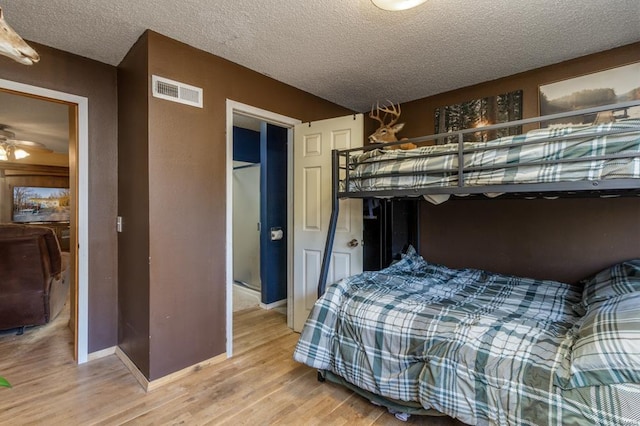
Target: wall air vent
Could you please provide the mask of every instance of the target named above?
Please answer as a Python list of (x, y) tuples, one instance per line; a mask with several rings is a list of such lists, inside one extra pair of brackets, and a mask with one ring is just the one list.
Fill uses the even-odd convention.
[(153, 96), (159, 98), (201, 108), (203, 107), (203, 89), (183, 83), (154, 75), (152, 77), (152, 88)]

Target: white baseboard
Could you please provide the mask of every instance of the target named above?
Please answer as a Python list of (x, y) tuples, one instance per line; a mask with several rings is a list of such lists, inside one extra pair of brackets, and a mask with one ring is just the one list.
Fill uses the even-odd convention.
[(260, 307), (263, 309), (269, 310), (283, 306), (287, 306), (287, 299), (283, 299), (269, 304), (260, 303)]
[(226, 352), (217, 356), (185, 368), (152, 381), (149, 381), (145, 376), (130, 359), (118, 346), (115, 350), (117, 356), (130, 371), (146, 392), (152, 391), (164, 385), (199, 371), (203, 368), (217, 364), (227, 359)]

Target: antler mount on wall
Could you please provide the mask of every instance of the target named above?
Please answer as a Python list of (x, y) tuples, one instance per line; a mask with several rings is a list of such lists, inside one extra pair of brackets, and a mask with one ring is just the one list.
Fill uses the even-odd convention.
[[(396, 124), (401, 114), (401, 109), (399, 103), (396, 107), (393, 102), (389, 101), (390, 106), (384, 106), (380, 107), (379, 103), (376, 104), (376, 109), (372, 108), (369, 117), (379, 122), (380, 125), (376, 131), (369, 136), (370, 143), (390, 143), (398, 141), (396, 134), (404, 127), (404, 123)], [(416, 148), (416, 145), (412, 143), (404, 143), (406, 144), (391, 145), (386, 149), (411, 149)], [(388, 122), (386, 120), (390, 118)]]
[(0, 55), (6, 56), (22, 64), (29, 65), (36, 63), (40, 60), (38, 53), (25, 42), (8, 24), (5, 20), (2, 12), (2, 8), (0, 8)]

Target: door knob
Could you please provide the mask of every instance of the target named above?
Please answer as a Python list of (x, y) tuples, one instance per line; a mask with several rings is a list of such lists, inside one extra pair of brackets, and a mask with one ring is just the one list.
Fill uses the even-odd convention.
[(354, 238), (355, 239), (353, 239), (347, 243), (348, 247), (353, 248), (357, 247), (359, 245), (358, 240)]

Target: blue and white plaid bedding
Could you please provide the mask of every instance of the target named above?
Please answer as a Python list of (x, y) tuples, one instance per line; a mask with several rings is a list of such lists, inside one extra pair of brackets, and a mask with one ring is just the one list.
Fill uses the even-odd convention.
[(506, 276), (473, 269), (453, 270), (440, 265), (429, 264), (413, 253), (383, 271), (365, 273), (344, 279), (330, 286), (314, 307), (306, 323), (294, 353), (294, 359), (317, 369), (329, 370), (362, 389), (396, 400), (418, 402), (426, 409), (434, 409), (469, 424), (526, 425), (577, 424), (639, 425), (640, 420), (640, 385), (628, 383), (563, 389), (554, 384), (554, 376), (566, 376), (576, 331), (574, 325), (580, 317), (572, 308), (580, 304), (582, 294), (579, 288), (567, 284)]
[[(640, 178), (640, 119), (628, 119), (599, 125), (575, 125), (534, 130), (522, 135), (504, 137), (488, 142), (464, 142), (464, 186), (478, 186), (504, 184), (540, 183), (625, 178)], [(446, 144), (416, 148), (412, 150), (372, 150), (350, 159), (353, 168), (350, 173), (349, 191), (368, 191), (458, 186), (458, 144)], [(595, 155), (626, 154), (625, 158), (594, 160)], [(569, 162), (556, 162), (544, 165), (535, 164), (539, 162), (573, 160), (581, 161)], [(603, 133), (618, 130), (631, 132), (605, 135)], [(481, 147), (493, 148), (489, 150), (469, 151)], [(424, 154), (444, 154), (436, 156), (420, 158)], [(535, 142), (529, 145), (514, 145), (522, 142)], [(485, 167), (485, 170), (472, 171), (468, 169)]]

